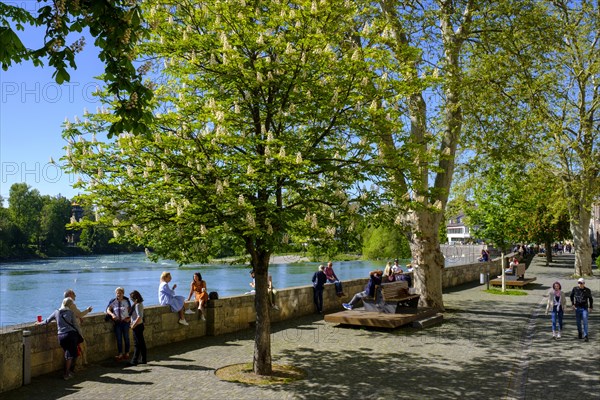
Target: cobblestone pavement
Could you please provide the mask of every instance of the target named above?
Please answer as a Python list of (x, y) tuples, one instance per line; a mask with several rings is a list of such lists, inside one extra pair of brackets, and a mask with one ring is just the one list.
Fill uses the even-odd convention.
[(538, 256), (527, 271), (527, 276), (536, 276), (538, 280), (526, 290), (527, 296), (501, 296), (484, 293), (485, 286), (474, 283), (450, 289), (444, 295), (446, 310), (443, 324), (423, 330), (406, 327), (391, 331), (341, 327), (326, 323), (316, 315), (273, 325), (272, 338), (273, 363), (294, 365), (307, 371), (307, 379), (290, 384), (278, 386), (254, 386), (220, 381), (213, 372), (222, 366), (252, 361), (254, 332), (248, 331), (216, 337), (206, 337), (149, 350), (149, 364), (130, 368), (112, 361), (89, 366), (66, 383), (56, 374), (34, 378), (30, 385), (2, 394), (2, 399), (122, 399), (141, 398), (146, 400), (172, 398), (231, 399), (456, 399), (600, 399), (600, 277), (595, 269), (596, 276), (587, 280), (598, 305), (590, 317), (590, 342), (578, 341), (573, 312), (566, 313), (563, 339), (552, 341), (549, 316), (545, 316), (544, 295), (554, 281), (559, 280), (567, 293), (576, 283), (570, 276), (573, 271), (573, 255), (557, 256), (551, 266), (544, 266), (545, 260)]

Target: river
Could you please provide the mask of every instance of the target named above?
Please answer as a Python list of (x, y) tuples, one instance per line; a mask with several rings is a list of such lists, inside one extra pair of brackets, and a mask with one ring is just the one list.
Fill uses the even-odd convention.
[[(126, 296), (134, 289), (139, 291), (144, 298), (144, 305), (158, 305), (157, 293), (161, 272), (165, 270), (171, 272), (172, 278), (171, 287), (177, 283), (176, 294), (188, 297), (193, 272), (200, 272), (207, 283), (207, 291), (217, 291), (223, 297), (243, 294), (250, 290), (249, 266), (218, 264), (201, 264), (178, 266), (175, 261), (163, 260), (155, 263), (147, 259), (144, 253), (133, 254), (59, 258), (22, 262), (0, 263), (0, 328), (35, 321), (38, 314), (45, 318), (59, 307), (65, 290), (71, 287), (77, 294), (76, 302), (80, 310), (92, 305), (94, 312), (103, 312), (108, 302), (114, 295), (114, 289), (119, 286), (125, 287)], [(318, 262), (291, 263), (271, 264), (269, 268), (275, 288), (282, 288), (309, 285), (313, 273), (318, 269)], [(334, 262), (334, 270), (341, 280), (346, 280), (367, 277), (369, 271), (375, 268), (383, 269), (386, 261), (352, 261), (350, 262)]]

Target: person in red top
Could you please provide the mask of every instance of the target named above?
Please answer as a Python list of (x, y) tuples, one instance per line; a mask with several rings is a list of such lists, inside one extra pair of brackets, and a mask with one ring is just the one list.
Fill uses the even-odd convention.
[(332, 263), (333, 262), (329, 261), (326, 268), (325, 268), (324, 272), (327, 278), (327, 282), (335, 284), (337, 297), (341, 297), (345, 295), (344, 294), (341, 281), (338, 278), (335, 273), (333, 269)]

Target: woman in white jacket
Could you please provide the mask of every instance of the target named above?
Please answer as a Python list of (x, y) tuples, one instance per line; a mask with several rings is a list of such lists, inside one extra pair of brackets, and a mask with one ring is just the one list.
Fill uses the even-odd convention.
[(552, 330), (553, 338), (556, 339), (560, 338), (563, 325), (563, 317), (564, 311), (566, 304), (566, 298), (562, 290), (561, 284), (557, 281), (552, 284), (552, 289), (549, 290), (546, 311), (546, 315), (551, 311), (552, 326)]

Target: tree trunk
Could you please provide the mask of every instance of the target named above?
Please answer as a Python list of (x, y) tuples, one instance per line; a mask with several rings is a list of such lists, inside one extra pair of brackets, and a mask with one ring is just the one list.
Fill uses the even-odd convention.
[[(472, 18), (472, 2), (468, 2), (462, 12), (458, 12), (453, 2), (439, 2), (440, 31), (443, 45), (441, 65), (443, 71), (445, 100), (443, 104), (443, 118), (437, 159), (431, 159), (433, 153), (429, 147), (432, 143), (427, 125), (429, 119), (426, 102), (420, 89), (410, 94), (408, 101), (408, 116), (410, 120), (410, 136), (408, 140), (414, 168), (401, 168), (404, 155), (398, 154), (394, 143), (393, 131), (379, 131), (381, 152), (386, 162), (388, 171), (393, 178), (397, 199), (409, 200), (410, 215), (401, 217), (410, 229), (410, 244), (412, 256), (417, 266), (414, 271), (416, 291), (421, 295), (419, 305), (444, 311), (442, 295), (442, 273), (445, 263), (439, 244), (439, 225), (448, 200), (454, 169), (456, 151), (461, 134), (463, 121), (461, 98), (462, 93), (460, 56), (462, 47), (467, 37)], [(400, 2), (383, 0), (379, 2), (397, 41), (392, 49), (398, 60), (407, 67), (402, 71), (402, 78), (409, 82), (419, 82), (424, 60), (405, 50), (411, 45), (409, 36), (398, 13)], [(431, 181), (433, 175), (431, 167), (435, 168), (435, 179)]]
[[(506, 271), (505, 273), (506, 263), (504, 251), (501, 251), (501, 272), (502, 292), (504, 293), (506, 290)], [(513, 271), (516, 275), (516, 268), (514, 265), (513, 268), (515, 271)]]
[(549, 266), (552, 261), (552, 243), (548, 241), (544, 243), (546, 248), (546, 266)]
[(574, 244), (575, 252), (575, 276), (592, 276), (592, 250), (591, 241), (589, 233), (589, 228), (591, 216), (591, 213), (583, 207), (579, 206), (577, 214), (571, 216), (570, 226)]
[(270, 253), (263, 251), (252, 249), (251, 253), (251, 263), (255, 273), (255, 300), (256, 320), (255, 341), (253, 363), (253, 370), (256, 375), (272, 375), (272, 370), (271, 347), (270, 340), (271, 336), (270, 323), (270, 307), (268, 287), (268, 269)]
[(411, 230), (411, 237), (410, 244), (413, 261), (416, 266), (414, 269), (414, 284), (416, 292), (421, 295), (419, 302), (419, 306), (424, 307), (430, 307), (438, 311), (444, 311), (442, 291), (442, 271), (445, 261), (439, 245), (438, 233), (440, 216), (436, 217), (432, 212), (424, 212), (422, 213), (413, 213), (412, 218), (413, 226)]

